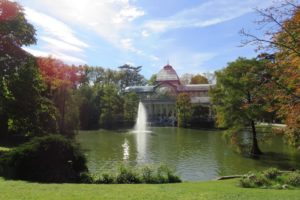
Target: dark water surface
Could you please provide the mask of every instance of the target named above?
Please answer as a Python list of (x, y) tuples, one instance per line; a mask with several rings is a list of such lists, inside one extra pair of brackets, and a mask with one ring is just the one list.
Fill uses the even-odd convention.
[(88, 158), (88, 165), (90, 172), (99, 174), (115, 170), (119, 164), (126, 163), (134, 166), (148, 164), (156, 166), (162, 164), (166, 164), (176, 170), (177, 174), (184, 180), (195, 181), (212, 179), (222, 175), (241, 174), (250, 171), (260, 170), (270, 167), (277, 167), (281, 169), (285, 169), (300, 168), (300, 154), (295, 150), (285, 145), (279, 137), (274, 137), (266, 141), (260, 143), (261, 149), (265, 153), (262, 157), (255, 159), (245, 157), (235, 151), (231, 146), (227, 144), (221, 131), (205, 131), (188, 129), (172, 128), (151, 128), (151, 132), (147, 133), (143, 133), (138, 136), (130, 131), (109, 131), (105, 130), (93, 131), (82, 131), (77, 135), (77, 139)]

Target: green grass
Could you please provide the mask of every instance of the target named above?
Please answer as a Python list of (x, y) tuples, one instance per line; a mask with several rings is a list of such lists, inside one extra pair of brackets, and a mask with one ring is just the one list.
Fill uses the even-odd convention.
[(9, 151), (10, 149), (11, 148), (5, 147), (0, 146), (0, 151)]
[(191, 200), (206, 200), (204, 199), (221, 200), (249, 200), (262, 200), (287, 200), (285, 199), (294, 200), (299, 199), (300, 193), (300, 189), (290, 190), (258, 189), (248, 189), (238, 187), (238, 179), (225, 180), (221, 181), (192, 182), (173, 184), (150, 184), (120, 185), (72, 184), (48, 184), (30, 183), (22, 181), (7, 181), (0, 177), (0, 186), (1, 190), (0, 195), (0, 199), (6, 200), (15, 199), (20, 199), (24, 200), (31, 199), (50, 199), (79, 200), (110, 199), (108, 200), (133, 199), (140, 200), (147, 199), (162, 200), (170, 199), (174, 200), (178, 199)]

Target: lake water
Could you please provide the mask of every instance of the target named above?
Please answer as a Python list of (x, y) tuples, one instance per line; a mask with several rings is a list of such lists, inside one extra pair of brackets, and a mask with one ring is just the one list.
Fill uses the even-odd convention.
[(265, 169), (269, 167), (277, 167), (281, 169), (287, 169), (300, 168), (300, 154), (295, 150), (285, 145), (280, 138), (275, 136), (271, 139), (260, 142), (261, 149), (266, 154), (256, 159), (245, 157), (236, 152), (235, 148), (228, 144), (220, 131), (203, 131), (199, 130), (163, 127), (164, 128), (151, 128), (151, 132), (145, 134), (141, 141), (136, 135), (129, 131), (110, 131), (106, 130), (90, 131), (80, 131), (76, 138), (80, 144), (86, 155), (88, 160), (88, 167), (90, 172), (100, 174), (114, 170), (122, 163), (133, 165), (143, 165), (147, 164), (157, 166), (161, 164), (166, 164), (176, 171), (177, 174), (184, 180), (192, 181), (209, 180), (224, 175), (241, 174), (250, 171)]

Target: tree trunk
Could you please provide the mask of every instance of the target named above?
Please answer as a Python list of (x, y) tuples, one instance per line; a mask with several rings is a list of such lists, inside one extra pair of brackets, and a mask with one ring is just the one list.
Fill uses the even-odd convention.
[(251, 153), (250, 151), (251, 155), (259, 155), (263, 154), (260, 149), (258, 145), (257, 139), (256, 132), (255, 124), (253, 120), (251, 120), (252, 136), (252, 144)]
[(61, 118), (60, 130), (61, 134), (65, 134), (65, 112), (66, 96), (66, 90), (64, 86), (62, 92), (63, 92), (62, 97), (63, 95), (62, 103)]
[(7, 136), (8, 132), (8, 118), (6, 114), (1, 114), (0, 117), (0, 137), (3, 138)]

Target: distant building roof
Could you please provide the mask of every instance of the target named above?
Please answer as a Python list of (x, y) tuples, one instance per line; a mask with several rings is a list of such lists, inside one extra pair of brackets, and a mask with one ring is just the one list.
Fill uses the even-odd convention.
[(126, 87), (125, 90), (125, 92), (130, 92), (145, 93), (149, 93), (150, 91), (150, 93), (154, 91), (154, 86), (129, 86), (131, 87)]
[(212, 86), (213, 88), (214, 84), (193, 84), (189, 85), (182, 85), (177, 87), (178, 91), (184, 92), (185, 91), (208, 91)]
[(163, 69), (158, 72), (156, 81), (159, 82), (177, 82), (175, 83), (180, 84), (180, 81), (178, 76), (176, 72), (171, 65), (167, 64), (169, 65), (164, 66)]

